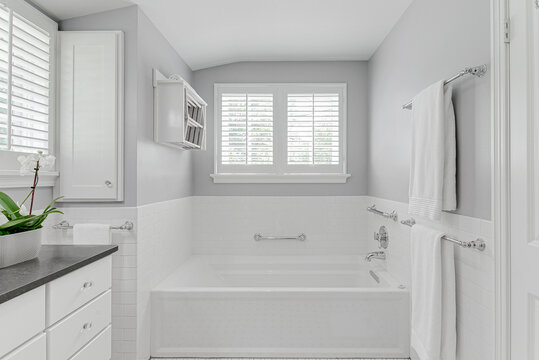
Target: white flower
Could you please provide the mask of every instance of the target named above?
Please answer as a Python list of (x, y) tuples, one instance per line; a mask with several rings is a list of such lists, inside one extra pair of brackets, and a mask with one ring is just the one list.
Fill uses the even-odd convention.
[(19, 205), (18, 201), (17, 204), (19, 207), (19, 213), (23, 216), (25, 216), (29, 214), (28, 210), (24, 204), (23, 205)]
[(39, 159), (39, 170), (53, 170), (56, 158), (52, 155), (48, 155), (44, 156), (40, 150), (37, 154), (30, 154), (26, 156), (21, 155), (17, 159), (21, 165), (20, 172), (20, 176), (26, 175), (30, 175), (34, 174), (37, 164)]

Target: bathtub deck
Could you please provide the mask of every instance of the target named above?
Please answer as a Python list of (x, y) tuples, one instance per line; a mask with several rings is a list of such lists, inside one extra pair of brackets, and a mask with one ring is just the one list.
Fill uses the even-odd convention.
[[(151, 360), (337, 360), (334, 358), (277, 358), (151, 358)], [(411, 360), (408, 358), (351, 358), (346, 360)]]

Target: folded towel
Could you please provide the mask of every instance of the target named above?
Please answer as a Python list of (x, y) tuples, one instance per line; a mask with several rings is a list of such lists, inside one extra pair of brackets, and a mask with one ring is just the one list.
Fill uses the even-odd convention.
[(110, 225), (100, 224), (75, 224), (73, 227), (73, 243), (81, 245), (87, 245), (110, 244), (111, 242), (110, 229)]
[(440, 219), (442, 209), (451, 211), (456, 209), (456, 159), (455, 116), (451, 98), (452, 94), (452, 86), (444, 86), (443, 80), (430, 86), (419, 94), (413, 99), (412, 118), (413, 127), (412, 134), (412, 148), (410, 170), (409, 197), (409, 213), (432, 220)]
[(441, 239), (444, 233), (421, 225), (414, 225), (411, 234), (411, 259), (412, 267), (411, 272), (412, 282), (411, 301), (412, 305), (411, 320), (411, 347), (419, 360), (456, 360), (456, 320), (455, 277), (453, 245)]

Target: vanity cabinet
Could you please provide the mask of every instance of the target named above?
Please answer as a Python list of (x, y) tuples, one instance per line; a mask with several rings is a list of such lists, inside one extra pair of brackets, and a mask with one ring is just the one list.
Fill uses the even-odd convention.
[(60, 176), (55, 191), (64, 197), (60, 201), (123, 201), (123, 141), (124, 137), (123, 114), (124, 109), (123, 98), (123, 33), (119, 31), (60, 31), (59, 35), (58, 76), (58, 106), (59, 110), (58, 141), (58, 159)]
[(110, 255), (60, 277), (12, 299), (0, 304), (0, 360), (111, 360), (111, 300), (112, 264)]

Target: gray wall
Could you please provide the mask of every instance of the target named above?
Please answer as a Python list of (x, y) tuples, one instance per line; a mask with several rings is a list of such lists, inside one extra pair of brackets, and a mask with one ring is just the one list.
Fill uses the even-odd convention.
[[(194, 89), (208, 102), (207, 119), (208, 124), (207, 143), (207, 152), (194, 152), (194, 195), (365, 195), (367, 190), (367, 91), (367, 62), (242, 62), (195, 71), (194, 76)], [(209, 175), (214, 172), (214, 83), (241, 83), (266, 82), (270, 83), (297, 82), (347, 82), (348, 102), (347, 116), (348, 136), (347, 142), (348, 172), (352, 175), (346, 184), (214, 184)]]
[[(124, 79), (124, 139), (124, 184), (125, 194), (123, 203), (107, 203), (97, 204), (101, 206), (135, 206), (137, 202), (137, 161), (136, 157), (137, 149), (137, 72), (137, 31), (138, 9), (135, 5), (126, 8), (70, 19), (60, 22), (59, 26), (62, 31), (105, 30), (120, 30), (124, 32), (124, 49), (125, 59), (124, 68), (125, 74)], [(80, 206), (82, 203), (69, 203), (61, 206)], [(95, 203), (83, 203), (87, 205), (95, 205)]]
[[(408, 203), (408, 189), (411, 125), (411, 111), (402, 110), (401, 106), (423, 89), (437, 80), (449, 77), (466, 67), (490, 62), (490, 49), (489, 0), (451, 0), (415, 0), (369, 62), (369, 94), (370, 98), (369, 133), (368, 191), (369, 195)], [(490, 162), (490, 74), (482, 79), (466, 78), (457, 82), (454, 91), (454, 100), (457, 122), (457, 172), (458, 214), (490, 219), (490, 187), (491, 183)]]
[[(51, 187), (38, 187), (35, 194), (34, 203), (34, 209), (44, 209), (52, 200), (53, 196)], [(0, 191), (5, 193), (11, 197), (14, 201), (19, 202), (23, 201), (30, 191), (29, 185), (28, 183), (28, 187), (22, 188), (0, 188)], [(0, 214), (0, 224), (5, 221), (5, 217)], [(28, 199), (25, 204), (29, 210), (30, 204), (30, 199)]]
[[(136, 6), (92, 15), (62, 21), (59, 25), (59, 30), (69, 31), (92, 30), (123, 30), (125, 37), (125, 55), (126, 59), (125, 66), (125, 142), (124, 149), (126, 154), (136, 154), (136, 144), (137, 124), (136, 120), (137, 86), (136, 58), (137, 54), (137, 15), (138, 11)], [(121, 203), (109, 203), (110, 206), (136, 206), (136, 156), (125, 156), (125, 201)], [(36, 204), (40, 209), (47, 205), (52, 199), (52, 188), (39, 187), (36, 194)], [(27, 195), (27, 188), (22, 189), (0, 189), (18, 201), (22, 200)], [(58, 204), (64, 207), (81, 206), (77, 203)]]
[(139, 11), (138, 28), (138, 132), (137, 155), (137, 201), (139, 205), (175, 199), (192, 195), (192, 152), (180, 150), (153, 143), (153, 102), (152, 69), (157, 68), (166, 76), (173, 74), (178, 74), (192, 84), (192, 71), (145, 15)]

